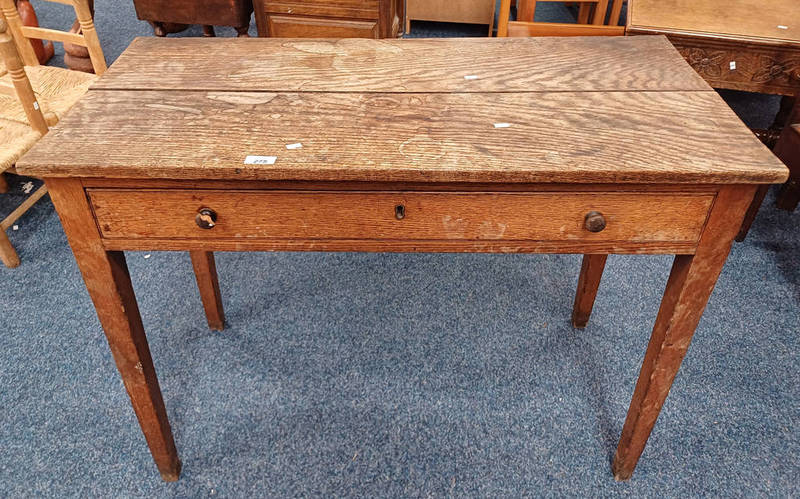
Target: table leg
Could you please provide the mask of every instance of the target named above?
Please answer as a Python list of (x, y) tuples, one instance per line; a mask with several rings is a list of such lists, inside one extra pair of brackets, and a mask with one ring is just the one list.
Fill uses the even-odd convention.
[(616, 480), (628, 480), (632, 474), (662, 407), (716, 282), (757, 186), (727, 186), (722, 188), (718, 194), (694, 255), (680, 255), (676, 256), (653, 330), (613, 462), (612, 470)]
[(745, 239), (759, 211), (765, 197), (769, 190), (770, 184), (760, 185), (751, 204), (746, 213), (741, 227), (735, 239), (738, 242), (743, 242)]
[(588, 322), (598, 290), (607, 258), (606, 254), (585, 254), (583, 258), (574, 305), (572, 319), (573, 326), (576, 328), (585, 328)]
[(164, 481), (174, 481), (178, 479), (181, 467), (142, 323), (124, 256), (121, 251), (105, 251), (81, 182), (73, 179), (50, 179), (46, 182), (50, 190), (51, 198), (56, 208), (109, 344), (113, 356), (120, 373), (154, 460)]
[(9, 188), (7, 181), (5, 177), (5, 173), (4, 172), (0, 172), (0, 193), (4, 193), (8, 192), (8, 188)]
[(222, 331), (224, 328), (224, 314), (213, 252), (197, 251), (190, 251), (190, 255), (207, 320), (209, 327), (213, 330)]

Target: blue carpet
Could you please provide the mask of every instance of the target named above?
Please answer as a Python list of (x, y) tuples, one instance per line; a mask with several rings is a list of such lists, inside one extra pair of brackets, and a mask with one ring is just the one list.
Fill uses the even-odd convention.
[[(193, 497), (198, 496), (510, 497), (517, 496), (797, 496), (800, 461), (798, 355), (800, 348), (800, 215), (775, 210), (771, 193), (745, 243), (735, 245), (632, 482), (614, 483), (609, 467), (671, 263), (670, 257), (611, 256), (589, 328), (572, 330), (569, 320), (580, 261), (579, 256), (304, 253), (217, 254), (228, 325), (223, 333), (208, 331), (186, 253), (127, 253), (130, 269), (184, 468), (179, 483), (163, 484), (155, 468), (50, 200), (41, 201), (9, 234), (23, 261), (19, 269), (0, 269), (0, 495), (11, 496)], [(137, 21), (128, 2), (97, 2), (98, 27), (110, 62), (136, 34), (149, 34), (149, 25)], [(768, 123), (776, 109), (775, 98), (730, 92), (723, 95), (748, 123)], [(66, 10), (38, 4), (42, 24), (66, 25)], [(21, 178), (12, 178), (12, 194), (0, 196), (0, 213), (6, 213), (21, 200)], [(431, 31), (446, 32), (449, 26), (430, 26)]]

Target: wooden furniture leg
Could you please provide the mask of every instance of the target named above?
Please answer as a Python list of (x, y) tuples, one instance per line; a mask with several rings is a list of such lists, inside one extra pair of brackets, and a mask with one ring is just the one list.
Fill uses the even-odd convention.
[(203, 36), (208, 37), (215, 37), (215, 31), (213, 26), (209, 25), (203, 25), (202, 28)]
[[(33, 49), (40, 64), (44, 65), (54, 56), (54, 46), (52, 42), (38, 39), (30, 39), (29, 41)], [(33, 7), (28, 0), (18, 0), (16, 3), (20, 17), (24, 26), (39, 27), (37, 16)]]
[(174, 481), (178, 479), (181, 467), (149, 349), (124, 256), (121, 251), (106, 251), (103, 246), (82, 186), (78, 179), (53, 179), (47, 181), (52, 200), (58, 211), (62, 224), (107, 338), (111, 351), (128, 393), (154, 460), (164, 481)]
[(758, 187), (758, 188), (751, 204), (746, 213), (741, 227), (735, 239), (738, 243), (744, 241), (761, 206), (765, 197), (769, 190), (770, 185), (763, 185)]
[(590, 19), (592, 16), (594, 4), (586, 2), (580, 2), (579, 5), (579, 9), (577, 19), (577, 24), (589, 24)]
[(237, 37), (250, 37), (250, 36), (248, 32), (249, 28), (249, 25), (246, 25), (242, 26), (234, 27), (237, 33)]
[(171, 33), (176, 33), (184, 31), (190, 26), (186, 24), (170, 23), (155, 21), (150, 21), (151, 26), (153, 27), (154, 35), (157, 37), (165, 37)]
[(788, 211), (794, 211), (800, 202), (800, 177), (796, 178), (793, 176), (781, 189), (777, 202), (778, 208)]
[(743, 217), (756, 190), (757, 186), (726, 186), (720, 190), (694, 255), (680, 255), (676, 256), (653, 330), (613, 462), (612, 470), (616, 480), (628, 480), (632, 474), (662, 407), (706, 305), (732, 245), (733, 239), (741, 225)]
[(776, 203), (779, 208), (784, 210), (793, 211), (800, 202), (800, 103), (794, 109), (792, 115), (789, 120), (791, 124), (784, 129), (773, 152), (778, 156), (790, 170), (790, 176), (788, 182), (782, 187), (777, 199)]
[(213, 252), (197, 251), (189, 251), (200, 293), (201, 299), (206, 315), (209, 327), (213, 330), (222, 331), (224, 328), (224, 315), (218, 279)]
[(0, 230), (0, 260), (7, 268), (17, 268), (20, 264), (20, 259), (4, 230)]
[(576, 328), (585, 328), (588, 322), (594, 303), (607, 259), (607, 255), (603, 254), (585, 254), (583, 258), (574, 305), (572, 319), (573, 326)]
[(0, 172), (0, 193), (7, 193), (9, 188), (8, 185), (7, 181), (5, 177), (5, 173), (4, 172)]

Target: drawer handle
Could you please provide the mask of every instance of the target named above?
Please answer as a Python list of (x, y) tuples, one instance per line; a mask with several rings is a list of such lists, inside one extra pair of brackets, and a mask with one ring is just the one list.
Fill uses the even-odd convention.
[(397, 205), (395, 208), (395, 215), (396, 219), (401, 220), (405, 217), (405, 206), (403, 205)]
[(200, 228), (205, 229), (212, 229), (216, 224), (217, 218), (217, 214), (214, 210), (207, 208), (201, 208), (197, 214), (195, 218), (196, 223)]
[(606, 225), (606, 220), (604, 216), (599, 212), (595, 211), (591, 211), (585, 215), (585, 221), (584, 225), (587, 230), (594, 233), (600, 232), (605, 229)]

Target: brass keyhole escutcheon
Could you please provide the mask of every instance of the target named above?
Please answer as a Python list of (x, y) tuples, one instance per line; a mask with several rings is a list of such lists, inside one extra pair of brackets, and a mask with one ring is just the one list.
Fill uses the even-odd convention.
[(395, 210), (395, 215), (396, 219), (401, 220), (405, 217), (405, 206), (403, 205), (396, 205)]
[(594, 233), (600, 232), (606, 228), (606, 220), (602, 213), (596, 211), (592, 211), (587, 213), (585, 217), (584, 225), (587, 230)]
[(212, 229), (216, 225), (217, 217), (217, 213), (213, 210), (209, 208), (201, 208), (198, 212), (195, 218), (195, 221), (198, 226), (203, 229)]

